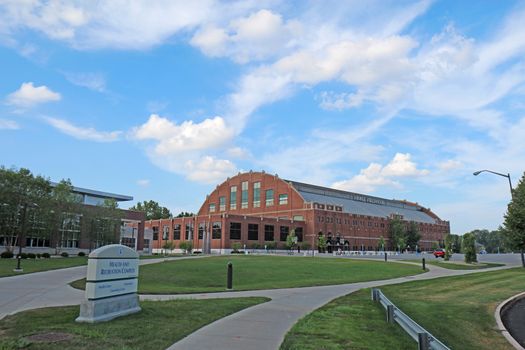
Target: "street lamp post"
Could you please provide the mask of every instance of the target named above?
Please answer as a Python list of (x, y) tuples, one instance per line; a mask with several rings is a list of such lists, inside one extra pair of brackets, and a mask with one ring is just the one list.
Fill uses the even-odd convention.
[(484, 170), (477, 171), (472, 174), (475, 176), (476, 176), (483, 172), (487, 172), (500, 176), (505, 177), (508, 179), (511, 196), (513, 199), (513, 190), (511, 180), (510, 173), (505, 174), (507, 175), (497, 172), (496, 172), (489, 170), (484, 169)]

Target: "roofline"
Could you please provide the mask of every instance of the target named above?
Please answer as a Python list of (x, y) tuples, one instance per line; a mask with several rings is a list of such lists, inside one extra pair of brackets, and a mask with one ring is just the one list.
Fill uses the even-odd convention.
[[(134, 200), (132, 196), (118, 194), (100, 191), (88, 189), (80, 187), (73, 186), (73, 192), (81, 194), (86, 194), (97, 197), (104, 198), (109, 198), (114, 199), (117, 201), (129, 201)], [(57, 187), (55, 186), (59, 184), (55, 182), (51, 182), (51, 187)]]

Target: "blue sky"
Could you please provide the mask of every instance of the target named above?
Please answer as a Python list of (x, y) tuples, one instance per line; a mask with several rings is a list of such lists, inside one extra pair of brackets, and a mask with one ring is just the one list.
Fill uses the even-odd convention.
[(510, 174), (515, 185), (523, 173), (525, 161), (525, 3), (516, 1), (320, 1), (245, 1), (241, 2), (197, 1), (1, 1), (0, 8), (0, 165), (26, 167), (55, 181), (69, 177), (76, 186), (132, 195), (139, 201), (153, 199), (174, 211), (197, 211), (206, 194), (227, 177), (251, 169), (277, 173), (280, 177), (367, 194), (419, 202), (450, 222), (452, 232), (461, 234), (476, 228), (494, 229), (500, 225), (510, 196), (507, 179), (486, 173), (474, 178), (472, 171), (487, 169)]

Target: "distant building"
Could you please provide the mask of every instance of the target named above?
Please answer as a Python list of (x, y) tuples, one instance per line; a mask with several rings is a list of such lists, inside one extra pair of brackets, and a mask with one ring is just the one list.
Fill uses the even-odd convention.
[(450, 230), (449, 222), (442, 220), (429, 209), (412, 202), (387, 199), (281, 179), (276, 175), (272, 175), (261, 172), (248, 172), (229, 178), (208, 195), (196, 216), (192, 217), (152, 220), (145, 223), (146, 231), (152, 233), (153, 251), (160, 251), (166, 241), (175, 241), (177, 248), (182, 241), (192, 241), (194, 249), (204, 250), (229, 251), (236, 242), (248, 248), (262, 248), (270, 242), (277, 242), (279, 248), (284, 247), (289, 231), (294, 229), (298, 242), (306, 242), (316, 247), (318, 238), (321, 234), (328, 240), (330, 249), (375, 251), (379, 249), (380, 236), (384, 238), (386, 248), (397, 250), (389, 241), (389, 223), (395, 216), (406, 223), (415, 222), (422, 236), (419, 248), (429, 250), (434, 242), (442, 242)]
[[(129, 210), (117, 209), (122, 217), (121, 222), (112, 228), (109, 235), (98, 235), (99, 227), (104, 224), (104, 217), (97, 220), (87, 220), (86, 215), (93, 219), (97, 214), (97, 206), (104, 204), (105, 199), (111, 199), (120, 202), (133, 200), (132, 196), (122, 195), (77, 187), (73, 187), (73, 193), (77, 196), (82, 209), (77, 211), (82, 213), (64, 213), (63, 220), (58, 232), (51, 232), (52, 229), (38, 218), (29, 218), (25, 242), (21, 242), (26, 251), (41, 252), (60, 250), (75, 253), (79, 251), (89, 251), (104, 245), (114, 243), (121, 243), (143, 253), (150, 253), (150, 237), (144, 237), (144, 229), (145, 213)], [(0, 233), (0, 252), (8, 240), (6, 236), (8, 229), (5, 233)], [(51, 184), (56, 187), (56, 182)]]

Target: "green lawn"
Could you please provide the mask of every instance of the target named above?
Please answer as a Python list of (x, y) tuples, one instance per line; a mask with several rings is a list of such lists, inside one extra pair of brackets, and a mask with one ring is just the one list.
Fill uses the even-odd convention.
[[(233, 286), (235, 290), (245, 290), (268, 289), (311, 286), (349, 283), (392, 278), (423, 273), (420, 267), (399, 263), (333, 258), (294, 257), (272, 256), (221, 256), (199, 259), (193, 259), (165, 262), (140, 267), (139, 278), (139, 293), (149, 294), (191, 293), (225, 291), (226, 285), (227, 264), (230, 260), (233, 264)], [(71, 284), (77, 288), (84, 289), (85, 281), (81, 280)]]
[[(437, 266), (448, 269), (457, 270), (475, 270), (488, 268), (504, 266), (506, 264), (492, 263), (484, 263), (470, 264), (460, 263), (446, 262), (439, 260), (432, 260), (426, 259), (426, 264)], [(403, 260), (412, 262), (421, 263), (421, 260)]]
[[(472, 350), (485, 349), (513, 349), (496, 329), (494, 311), (498, 304), (509, 297), (525, 290), (525, 268), (514, 269), (443, 278), (425, 281), (419, 281), (382, 287), (380, 288), (387, 297), (413, 319), (452, 349)], [(398, 338), (398, 334), (385, 320), (385, 311), (378, 303), (373, 307), (370, 300), (370, 290), (367, 289), (335, 300), (310, 314), (295, 325), (285, 339), (282, 349), (397, 349), (416, 348), (416, 343), (409, 340), (408, 336)], [(320, 337), (320, 331), (325, 342), (314, 340)]]
[[(163, 350), (172, 344), (205, 325), (250, 306), (267, 301), (267, 298), (237, 298), (233, 299), (197, 300), (180, 300), (161, 302), (146, 301), (141, 303), (142, 311), (136, 314), (122, 317), (109, 322), (94, 324), (79, 324), (74, 321), (79, 312), (79, 307), (66, 307), (48, 308), (28, 311), (9, 316), (0, 321), (0, 350), (7, 350), (24, 348), (45, 350), (58, 349), (64, 350), (73, 349), (77, 350), (108, 349), (130, 350), (135, 349), (156, 349)], [(28, 340), (29, 336), (37, 334), (48, 334), (52, 332), (57, 333), (65, 333), (70, 339), (57, 342), (37, 342)]]
[(17, 259), (0, 259), (0, 277), (37, 272), (64, 268), (78, 266), (87, 264), (87, 257), (71, 257), (65, 258), (59, 257), (61, 258), (35, 259), (21, 259), (21, 266), (23, 269), (23, 273), (18, 273), (13, 271), (17, 264)]

